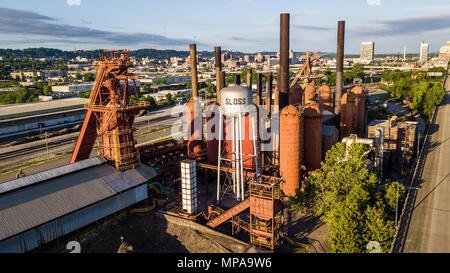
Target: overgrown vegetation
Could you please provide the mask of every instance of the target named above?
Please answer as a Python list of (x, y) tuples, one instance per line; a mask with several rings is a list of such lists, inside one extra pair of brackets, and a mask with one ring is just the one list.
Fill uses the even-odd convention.
[(409, 107), (414, 110), (428, 117), (430, 117), (437, 105), (441, 103), (445, 95), (445, 89), (442, 83), (442, 77), (431, 77), (427, 78), (427, 72), (441, 72), (444, 77), (446, 74), (446, 70), (442, 68), (433, 68), (428, 71), (416, 72), (409, 71), (405, 72), (398, 70), (388, 70), (383, 72), (382, 80), (388, 84), (389, 86), (387, 90), (392, 98), (397, 99), (405, 99), (410, 102)]
[[(361, 81), (364, 77), (364, 65), (362, 64), (354, 64), (350, 70), (346, 70), (343, 75), (344, 85), (348, 85), (354, 83), (354, 81)], [(323, 84), (330, 86), (328, 87), (335, 87), (336, 83), (336, 72), (333, 72), (329, 69), (324, 72), (325, 76), (325, 79), (321, 80), (320, 82), (321, 86)]]
[(27, 87), (21, 86), (17, 83), (13, 83), (13, 90), (9, 92), (0, 93), (0, 105), (20, 103), (31, 102), (39, 101), (39, 95), (43, 95), (50, 96), (52, 95), (52, 88), (51, 84), (45, 85), (40, 81), (37, 81), (34, 86), (30, 87), (26, 86)]
[(379, 185), (377, 176), (368, 170), (365, 162), (367, 150), (363, 144), (354, 144), (346, 149), (346, 144), (338, 143), (327, 152), (325, 160), (322, 164), (322, 168), (311, 173), (304, 181), (305, 192), (298, 190), (293, 202), (295, 209), (306, 209), (328, 224), (330, 233), (329, 242), (333, 252), (346, 253), (360, 253), (367, 252), (367, 245), (371, 240), (379, 243), (383, 252), (388, 252), (395, 232), (395, 226), (394, 222), (397, 202), (397, 186), (399, 190), (399, 197), (398, 204), (402, 204), (404, 199), (404, 186), (396, 182), (388, 183), (384, 185)]

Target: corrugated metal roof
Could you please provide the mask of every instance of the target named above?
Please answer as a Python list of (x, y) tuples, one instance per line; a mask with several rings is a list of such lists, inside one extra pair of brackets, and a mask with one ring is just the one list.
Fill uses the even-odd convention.
[(135, 169), (138, 172), (148, 180), (149, 180), (156, 176), (157, 174), (154, 168), (151, 167), (146, 165), (141, 165)]
[(118, 193), (131, 187), (132, 187), (136, 186), (147, 181), (145, 178), (134, 169), (132, 169), (124, 172), (120, 172), (104, 177), (103, 178), (104, 182), (110, 186), (114, 191)]
[[(143, 183), (152, 178), (151, 174), (156, 172), (151, 167), (145, 166), (123, 172), (121, 172), (106, 164), (92, 167), (43, 181), (43, 176), (39, 176), (41, 180), (29, 176), (31, 182), (35, 184), (33, 187), (20, 187), (13, 191), (6, 192), (0, 196), (0, 241), (5, 239), (85, 207), (110, 197), (125, 190)], [(91, 163), (100, 161), (92, 160)], [(39, 181), (42, 183), (37, 183), (33, 181)], [(145, 175), (141, 174), (142, 171)]]
[(70, 173), (81, 170), (98, 165), (105, 163), (107, 161), (101, 157), (94, 157), (88, 159), (77, 162), (49, 170), (41, 172), (28, 176), (9, 181), (8, 182), (0, 183), (0, 195), (7, 192), (31, 185), (54, 178), (69, 174)]

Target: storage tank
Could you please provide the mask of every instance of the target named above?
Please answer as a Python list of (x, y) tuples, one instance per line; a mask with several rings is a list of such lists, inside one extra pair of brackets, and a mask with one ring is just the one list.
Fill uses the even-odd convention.
[[(255, 143), (256, 134), (256, 130), (251, 130), (250, 125), (246, 124), (246, 120), (251, 120), (251, 115), (247, 114), (250, 110), (254, 110), (256, 115), (256, 108), (252, 109), (248, 107), (252, 105), (252, 94), (250, 90), (241, 86), (230, 86), (220, 90), (220, 112), (224, 117), (227, 124), (225, 128), (225, 150), (227, 154), (231, 155), (231, 161), (229, 155), (224, 159), (220, 150), (221, 164), (223, 159), (225, 164), (230, 164), (233, 171), (231, 175), (233, 183), (232, 187), (237, 199), (241, 200), (245, 199), (243, 171), (244, 167), (244, 162), (248, 156), (259, 156), (253, 152), (248, 152), (249, 147), (251, 142), (252, 151), (255, 151), (256, 141)], [(220, 201), (220, 168), (218, 168), (218, 185), (217, 200)], [(255, 167), (258, 173), (258, 166)]]
[(309, 103), (302, 106), (303, 126), (303, 144), (304, 150), (303, 157), (307, 172), (317, 169), (321, 168), (322, 148), (322, 118), (320, 109), (318, 103)]
[(192, 156), (201, 152), (202, 140), (202, 118), (201, 107), (199, 103), (192, 100), (185, 104), (188, 112), (186, 117), (187, 127), (187, 136), (188, 142), (187, 146), (188, 150), (188, 156)]
[(357, 125), (358, 115), (357, 117), (358, 109), (358, 96), (352, 92), (348, 92), (343, 94), (341, 100), (341, 106), (340, 129), (340, 138), (346, 137), (353, 133), (357, 133)]
[(289, 88), (289, 105), (300, 105), (304, 103), (304, 100), (303, 89), (300, 85), (296, 84), (295, 85)]
[(300, 112), (296, 106), (290, 105), (282, 109), (280, 116), (280, 173), (284, 180), (282, 187), (283, 193), (287, 196), (295, 196), (296, 190), (300, 187), (301, 163), (301, 117)]
[(312, 103), (310, 102), (315, 102), (316, 96), (315, 87), (313, 85), (309, 84), (305, 87), (304, 92), (304, 103), (302, 104)]
[(362, 138), (366, 137), (366, 130), (365, 117), (366, 119), (365, 106), (366, 100), (368, 93), (363, 87), (359, 86), (356, 86), (349, 91), (357, 95), (359, 100), (358, 99), (357, 127), (357, 135)]
[(333, 102), (333, 95), (331, 90), (329, 86), (325, 85), (323, 85), (317, 90), (319, 101), (319, 105), (324, 107), (328, 110), (330, 111), (332, 110)]

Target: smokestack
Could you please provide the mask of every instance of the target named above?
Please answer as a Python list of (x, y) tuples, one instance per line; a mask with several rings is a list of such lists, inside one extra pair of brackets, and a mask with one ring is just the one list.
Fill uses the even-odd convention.
[(191, 81), (192, 97), (195, 99), (199, 98), (198, 97), (198, 88), (197, 69), (197, 61), (196, 44), (190, 44), (190, 51), (191, 71)]
[(252, 89), (252, 68), (247, 68), (246, 77), (246, 81), (247, 89), (248, 87), (251, 91)]
[(220, 102), (220, 93), (221, 85), (220, 81), (221, 73), (221, 47), (217, 46), (216, 48), (215, 46), (215, 59), (216, 77), (216, 101), (219, 102)]
[(279, 88), (279, 107), (280, 111), (289, 104), (289, 23), (290, 13), (281, 13), (280, 16), (280, 73), (279, 77), (280, 77), (279, 85), (278, 90)]
[(241, 80), (240, 76), (242, 75), (239, 74), (235, 74), (235, 85), (241, 85)]
[(260, 73), (256, 73), (256, 85), (257, 85), (256, 89), (257, 97), (257, 101), (256, 103), (258, 107), (262, 104), (262, 74)]
[[(277, 85), (275, 89), (274, 101), (274, 105), (280, 106), (279, 105), (279, 95), (280, 79), (280, 69), (278, 66), (277, 71)], [(278, 109), (280, 109), (279, 106)]]
[(226, 78), (225, 71), (221, 71), (220, 76), (220, 88), (222, 89), (226, 87), (226, 80), (225, 80)]
[(272, 97), (272, 72), (268, 72), (267, 76), (266, 89), (266, 99), (267, 113), (270, 118), (271, 111), (271, 107), (272, 101), (271, 103)]
[(338, 35), (337, 46), (337, 50), (336, 73), (336, 86), (335, 101), (335, 105), (334, 114), (339, 115), (341, 111), (341, 100), (343, 89), (343, 78), (344, 46), (345, 25), (345, 21), (338, 21), (338, 30), (337, 37)]

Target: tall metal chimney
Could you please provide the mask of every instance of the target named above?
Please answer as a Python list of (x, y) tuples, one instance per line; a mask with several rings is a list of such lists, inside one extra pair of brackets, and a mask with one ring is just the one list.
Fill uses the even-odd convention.
[[(280, 92), (279, 93), (280, 83), (280, 69), (278, 66), (277, 71), (277, 85), (275, 89), (274, 100), (274, 105), (279, 106), (279, 94)], [(279, 107), (277, 108), (280, 109)]]
[(280, 16), (280, 70), (279, 95), (279, 107), (280, 111), (289, 104), (289, 31), (290, 25), (289, 27), (290, 13), (281, 13)]
[(197, 69), (197, 61), (196, 44), (190, 44), (190, 52), (191, 72), (191, 81), (192, 97), (195, 99), (199, 98), (198, 97), (198, 88)]
[(272, 97), (272, 72), (269, 71), (267, 75), (266, 90), (266, 99), (267, 113), (270, 118), (271, 111)]
[(337, 50), (336, 73), (336, 85), (335, 102), (335, 106), (334, 111), (335, 115), (339, 115), (341, 111), (341, 100), (343, 89), (343, 78), (344, 56), (344, 45), (345, 25), (345, 21), (338, 21), (338, 30), (337, 37), (338, 35), (337, 44)]
[(240, 76), (242, 75), (238, 74), (235, 74), (235, 85), (241, 85), (241, 77)]
[(247, 68), (246, 77), (246, 82), (247, 88), (251, 90), (252, 88), (252, 68)]
[(225, 71), (221, 71), (220, 76), (220, 88), (222, 89), (226, 87), (226, 78)]
[(262, 102), (262, 74), (260, 73), (256, 73), (256, 88), (257, 100), (256, 104), (258, 107), (261, 106)]
[(216, 47), (215, 48), (215, 60), (216, 78), (216, 101), (219, 102), (220, 102), (220, 93), (221, 85), (220, 81), (221, 75), (221, 48), (222, 47), (218, 46)]

